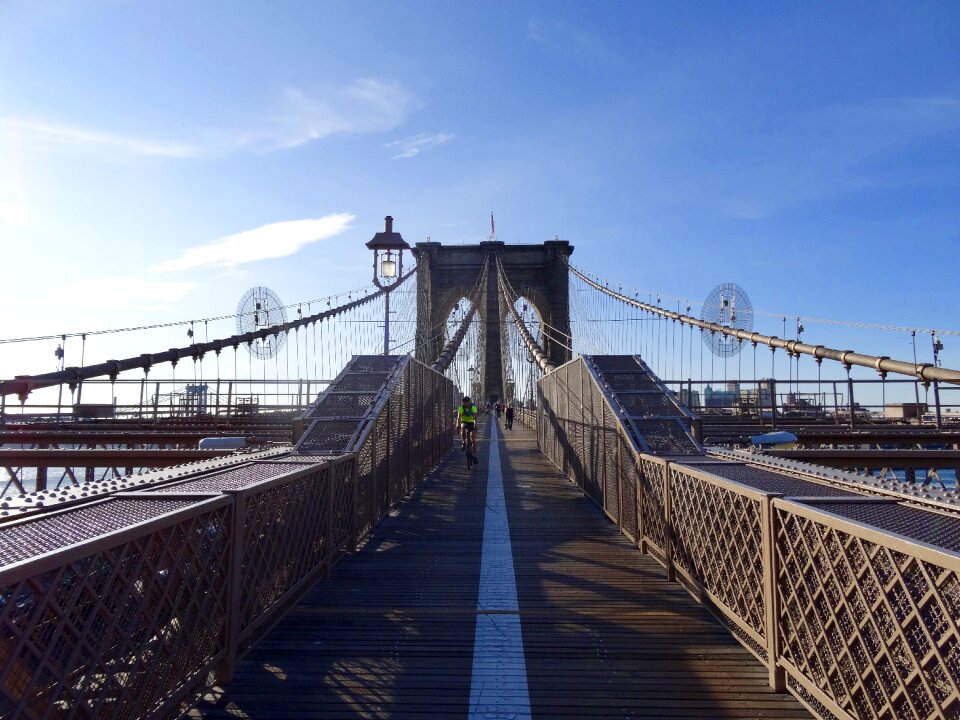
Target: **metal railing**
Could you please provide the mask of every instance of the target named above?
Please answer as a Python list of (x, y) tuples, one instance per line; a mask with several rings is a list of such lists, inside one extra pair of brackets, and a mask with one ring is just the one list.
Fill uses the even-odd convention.
[(832, 379), (750, 380), (732, 379), (663, 381), (692, 412), (709, 418), (724, 417), (756, 421), (773, 429), (782, 424), (809, 422), (829, 423), (853, 428), (879, 424), (924, 424), (941, 428), (955, 426), (960, 428), (960, 387), (907, 379), (879, 379), (850, 378), (843, 380)]
[(789, 690), (820, 718), (958, 718), (960, 709), (960, 514), (893, 497), (871, 495), (868, 488), (851, 483), (822, 482), (703, 455), (667, 458), (639, 453), (621, 424), (615, 402), (599, 387), (584, 361), (578, 358), (540, 380), (537, 436), (542, 451), (618, 525), (622, 533), (665, 566), (668, 579), (679, 581), (692, 595), (711, 606), (733, 635), (767, 667), (772, 688)]
[(152, 421), (171, 419), (210, 418), (217, 420), (250, 418), (260, 414), (291, 414), (304, 410), (331, 381), (327, 379), (294, 379), (220, 378), (206, 379), (144, 378), (138, 380), (121, 378), (115, 380), (91, 379), (72, 392), (56, 387), (36, 390), (22, 402), (0, 395), (0, 424), (49, 421), (65, 423), (110, 419)]
[(230, 681), (236, 662), (270, 627), (273, 621), (362, 538), (437, 464), (452, 444), (452, 388), (448, 379), (411, 359), (381, 397), (354, 449), (336, 458), (293, 454), (261, 461), (245, 461), (143, 491), (118, 493), (97, 502), (0, 525), (0, 717), (37, 719), (79, 717), (116, 718), (175, 717), (186, 711), (209, 683)]

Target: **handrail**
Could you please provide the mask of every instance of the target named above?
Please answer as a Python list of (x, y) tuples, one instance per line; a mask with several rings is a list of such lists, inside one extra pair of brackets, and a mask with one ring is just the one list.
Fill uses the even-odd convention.
[(595, 381), (585, 381), (583, 358), (566, 363), (540, 382), (537, 424), (538, 446), (639, 548), (663, 565), (668, 580), (677, 580), (699, 601), (711, 607), (736, 638), (767, 668), (769, 684), (777, 691), (789, 690), (818, 718), (955, 717), (960, 709), (960, 674), (951, 652), (960, 642), (954, 594), (960, 583), (960, 512), (946, 504), (883, 493), (867, 485), (799, 472), (800, 466), (751, 470), (754, 459), (739, 456), (726, 463), (713, 456), (661, 457), (636, 451), (622, 422), (608, 408), (606, 395)]

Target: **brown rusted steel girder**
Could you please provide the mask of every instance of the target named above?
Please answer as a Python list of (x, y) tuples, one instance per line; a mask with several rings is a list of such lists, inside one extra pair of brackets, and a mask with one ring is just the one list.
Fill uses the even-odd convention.
[[(70, 426), (60, 431), (0, 431), (0, 445), (57, 444), (80, 445), (103, 445), (123, 443), (161, 445), (179, 445), (195, 447), (201, 438), (223, 436), (238, 437), (236, 430), (232, 432), (221, 429), (205, 431), (201, 430), (190, 432), (154, 432), (135, 430), (120, 430), (101, 432), (92, 432), (82, 427)], [(289, 427), (283, 427), (280, 431), (276, 432), (272, 440), (289, 438)], [(248, 440), (252, 439), (251, 434), (243, 434)]]
[(773, 449), (765, 451), (763, 455), (804, 461), (835, 468), (879, 468), (883, 467), (923, 469), (936, 468), (960, 468), (960, 450), (895, 449), (830, 449)]

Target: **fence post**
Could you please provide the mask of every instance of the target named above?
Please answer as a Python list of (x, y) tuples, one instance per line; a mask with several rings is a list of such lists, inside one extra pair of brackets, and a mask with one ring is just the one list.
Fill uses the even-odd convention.
[(785, 672), (778, 664), (780, 645), (779, 625), (778, 621), (779, 613), (777, 590), (776, 541), (776, 521), (773, 502), (774, 498), (779, 496), (768, 495), (761, 502), (761, 516), (762, 562), (765, 634), (767, 655), (768, 681), (771, 688), (777, 692), (783, 692), (785, 688)]
[(776, 383), (776, 379), (771, 378), (769, 382), (771, 402), (771, 429), (776, 431), (777, 423), (777, 406)]
[(606, 478), (606, 463), (602, 453), (605, 448), (601, 448), (601, 443), (605, 438), (604, 422), (605, 408), (605, 403), (601, 401), (600, 406), (601, 411), (598, 425), (593, 417), (592, 430), (595, 438), (599, 438), (593, 444), (593, 460), (592, 464), (595, 470), (597, 461), (600, 461), (599, 476), (601, 507), (606, 515), (607, 509), (606, 497), (607, 493)]
[(370, 447), (370, 487), (371, 509), (371, 517), (370, 530), (371, 534), (378, 524), (380, 519), (379, 506), (379, 496), (377, 490), (377, 453), (376, 430), (375, 419), (369, 420), (373, 425), (367, 440)]
[(838, 396), (836, 380), (831, 383), (833, 387), (834, 407), (834, 414), (835, 424), (839, 427), (840, 421)]
[(326, 509), (327, 540), (326, 544), (327, 556), (323, 576), (326, 580), (331, 576), (334, 563), (335, 553), (335, 540), (336, 536), (334, 507), (337, 488), (335, 467), (332, 463), (328, 465), (328, 491), (326, 501)]
[(386, 442), (385, 460), (386, 466), (386, 479), (387, 487), (388, 507), (392, 507), (396, 501), (392, 480), (391, 471), (391, 433), (393, 426), (391, 408), (394, 403), (393, 397), (389, 397), (386, 404), (385, 411), (387, 421), (385, 430)]
[(666, 579), (669, 581), (675, 581), (675, 571), (673, 561), (673, 538), (672, 515), (671, 488), (671, 462), (664, 462), (664, 469), (663, 500), (664, 524), (664, 542), (665, 546), (664, 551), (666, 567)]
[(849, 421), (851, 429), (855, 428), (856, 423), (855, 418), (854, 388), (852, 379), (849, 375), (849, 369), (848, 372), (847, 382), (848, 390), (848, 399)]
[(404, 397), (406, 421), (405, 426), (407, 430), (406, 459), (407, 493), (412, 490), (416, 482), (413, 467), (413, 457), (412, 450), (414, 433), (413, 432), (412, 395), (413, 384), (411, 378), (412, 368), (412, 363), (408, 362), (404, 370)]
[(224, 684), (232, 681), (238, 660), (242, 597), (242, 564), (245, 540), (245, 504), (242, 491), (227, 492), (232, 501), (230, 517), (230, 553), (226, 586), (226, 600), (224, 633), (225, 657), (215, 671), (218, 682)]
[(933, 385), (935, 408), (936, 429), (941, 430), (942, 428), (941, 403), (940, 404), (939, 381), (934, 381)]
[(634, 452), (632, 454), (632, 461), (635, 467), (636, 487), (636, 494), (635, 498), (637, 521), (637, 533), (636, 544), (641, 553), (646, 554), (647, 552), (646, 542), (644, 538), (645, 534), (643, 515), (643, 495), (644, 491), (643, 486), (644, 481), (643, 466), (642, 460), (638, 454)]
[(614, 430), (616, 442), (616, 457), (615, 455), (618, 495), (618, 526), (622, 534), (624, 525), (623, 520), (623, 480), (621, 468), (621, 461), (622, 445), (619, 432)]

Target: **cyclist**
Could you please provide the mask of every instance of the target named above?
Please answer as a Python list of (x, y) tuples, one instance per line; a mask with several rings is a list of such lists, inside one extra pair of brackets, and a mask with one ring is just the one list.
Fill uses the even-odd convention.
[(457, 410), (458, 425), (461, 432), (462, 447), (466, 450), (466, 444), (468, 441), (468, 435), (472, 446), (472, 451), (475, 458), (477, 457), (477, 444), (475, 428), (476, 419), (478, 415), (478, 409), (468, 396), (465, 396)]

